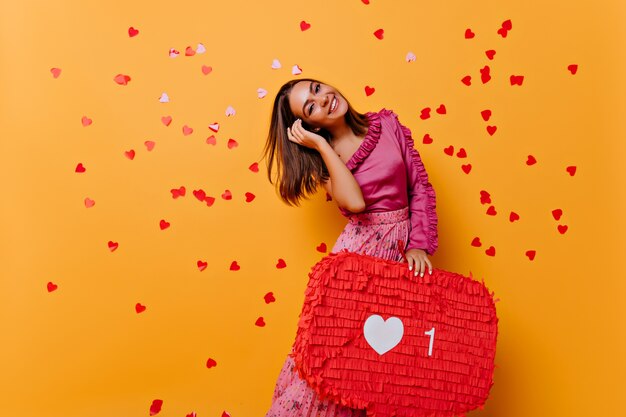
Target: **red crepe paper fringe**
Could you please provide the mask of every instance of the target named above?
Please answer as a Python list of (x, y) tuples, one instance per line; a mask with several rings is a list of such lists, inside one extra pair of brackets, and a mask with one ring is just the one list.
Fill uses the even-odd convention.
[[(484, 284), (462, 275), (437, 269), (421, 278), (413, 276), (406, 264), (344, 250), (326, 256), (312, 267), (298, 326), (293, 355), (299, 375), (321, 396), (348, 407), (366, 409), (369, 417), (447, 417), (458, 416), (483, 405), (493, 384), (494, 362), (498, 323), (493, 296)], [(371, 348), (363, 336), (363, 323), (372, 314), (382, 315), (385, 320), (392, 316), (400, 318), (405, 326), (401, 343), (381, 356)], [(430, 337), (423, 333), (436, 328), (432, 356), (427, 355)]]

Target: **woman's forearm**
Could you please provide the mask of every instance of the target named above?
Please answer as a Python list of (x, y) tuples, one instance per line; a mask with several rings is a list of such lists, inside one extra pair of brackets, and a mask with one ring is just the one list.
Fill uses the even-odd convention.
[(327, 142), (323, 142), (318, 150), (324, 161), (329, 172), (332, 194), (339, 207), (343, 208), (351, 212), (356, 213), (363, 211), (365, 208), (365, 202), (359, 185), (352, 174), (343, 162)]

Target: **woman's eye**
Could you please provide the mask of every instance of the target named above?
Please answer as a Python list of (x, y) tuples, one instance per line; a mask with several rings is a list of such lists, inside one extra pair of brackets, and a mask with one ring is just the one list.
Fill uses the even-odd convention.
[(309, 108), (309, 115), (311, 114), (313, 110), (314, 104), (311, 104)]
[(316, 94), (318, 91), (319, 93), (320, 85), (320, 84), (318, 84), (315, 89)]

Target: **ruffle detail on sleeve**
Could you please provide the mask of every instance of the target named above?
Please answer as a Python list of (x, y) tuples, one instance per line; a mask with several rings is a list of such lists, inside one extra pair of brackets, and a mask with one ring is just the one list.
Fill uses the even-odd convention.
[(365, 114), (367, 115), (369, 122), (368, 130), (361, 144), (357, 150), (346, 164), (346, 167), (350, 170), (352, 170), (362, 163), (365, 159), (375, 148), (379, 140), (381, 131), (380, 113), (369, 112)]
[(438, 247), (438, 230), (437, 228), (438, 220), (436, 212), (436, 197), (435, 192), (432, 186), (429, 182), (428, 175), (422, 162), (418, 151), (415, 149), (411, 131), (406, 127), (400, 123), (397, 114), (390, 110), (383, 110), (381, 112), (394, 117), (396, 123), (401, 130), (407, 143), (411, 156), (413, 164), (418, 174), (420, 184), (425, 188), (427, 196), (426, 213), (428, 224), (426, 233), (427, 237), (428, 247), (424, 248), (429, 255), (433, 255)]

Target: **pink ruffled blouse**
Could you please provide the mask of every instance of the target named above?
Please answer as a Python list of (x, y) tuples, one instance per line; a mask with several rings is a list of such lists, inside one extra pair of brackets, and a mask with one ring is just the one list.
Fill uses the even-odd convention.
[[(410, 130), (399, 122), (398, 117), (394, 112), (383, 108), (378, 113), (370, 112), (366, 113), (370, 123), (367, 133), (359, 148), (346, 164), (360, 186), (366, 205), (364, 212), (379, 212), (396, 210), (409, 206), (410, 232), (407, 250), (413, 248), (422, 249), (431, 256), (438, 247), (437, 217), (435, 192), (428, 180), (428, 176), (412, 138)], [(347, 217), (352, 213), (340, 207), (341, 213)]]

